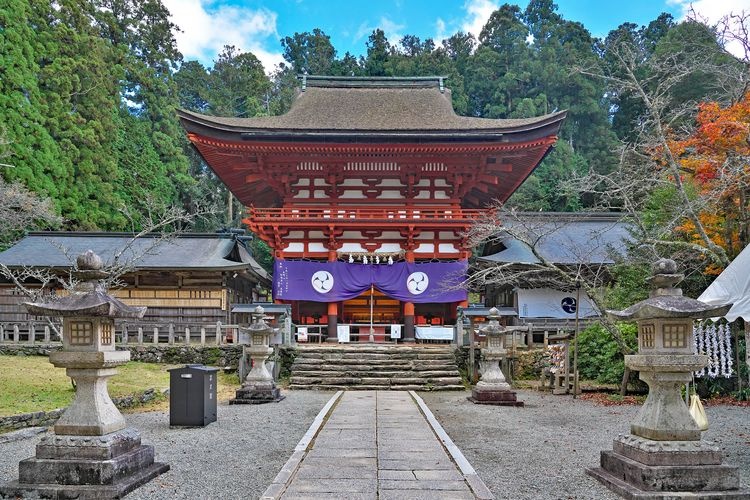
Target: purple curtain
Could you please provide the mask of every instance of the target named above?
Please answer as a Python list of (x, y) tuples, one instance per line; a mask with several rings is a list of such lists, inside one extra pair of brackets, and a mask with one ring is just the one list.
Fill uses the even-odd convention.
[(294, 300), (304, 300), (322, 302), (336, 302), (351, 299), (360, 295), (373, 285), (387, 296), (404, 302), (421, 303), (447, 303), (467, 300), (467, 292), (459, 286), (465, 280), (468, 266), (467, 261), (430, 263), (409, 263), (401, 262), (390, 265), (380, 264), (362, 264), (339, 262), (321, 262), (276, 260), (274, 266), (273, 299)]

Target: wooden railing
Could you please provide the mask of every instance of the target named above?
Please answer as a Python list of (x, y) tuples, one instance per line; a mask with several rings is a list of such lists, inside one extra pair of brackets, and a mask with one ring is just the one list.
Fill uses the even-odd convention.
[[(181, 324), (169, 323), (165, 324), (143, 323), (132, 324), (124, 323), (116, 324), (115, 341), (117, 345), (172, 345), (176, 344), (205, 346), (210, 345), (222, 345), (233, 344), (237, 342), (237, 332), (239, 325), (235, 324), (225, 324), (218, 321), (212, 324)], [(39, 343), (50, 344), (60, 343), (59, 337), (54, 330), (61, 331), (61, 324), (38, 321), (25, 322), (0, 323), (0, 343), (9, 344), (35, 344)]]
[(466, 209), (451, 207), (417, 207), (359, 208), (337, 207), (332, 208), (320, 207), (305, 207), (291, 208), (287, 207), (275, 208), (261, 208), (249, 207), (248, 214), (253, 220), (271, 220), (276, 221), (285, 220), (314, 219), (389, 220), (401, 220), (460, 221), (476, 219), (487, 211), (474, 209)]

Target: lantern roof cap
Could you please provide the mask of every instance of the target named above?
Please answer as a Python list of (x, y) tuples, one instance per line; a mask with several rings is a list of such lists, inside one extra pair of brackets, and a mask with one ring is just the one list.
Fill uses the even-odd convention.
[(681, 288), (674, 286), (683, 279), (684, 275), (677, 273), (677, 266), (674, 260), (668, 259), (661, 259), (652, 264), (652, 276), (647, 279), (652, 288), (649, 297), (621, 311), (608, 310), (607, 314), (610, 319), (617, 321), (660, 319), (678, 319), (687, 318), (700, 319), (723, 316), (731, 308), (731, 304), (717, 306), (708, 304), (695, 299), (683, 296)]
[(60, 297), (56, 296), (40, 302), (28, 302), (24, 304), (30, 314), (39, 316), (76, 317), (88, 316), (95, 317), (126, 318), (142, 318), (146, 311), (146, 307), (129, 306), (108, 294), (105, 287), (99, 280), (106, 278), (107, 274), (103, 269), (103, 263), (101, 258), (90, 249), (76, 258), (77, 270), (73, 272), (74, 276), (81, 281), (74, 286), (70, 294)]

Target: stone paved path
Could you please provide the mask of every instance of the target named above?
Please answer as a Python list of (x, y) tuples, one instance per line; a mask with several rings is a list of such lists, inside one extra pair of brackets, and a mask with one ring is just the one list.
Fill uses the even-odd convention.
[[(490, 493), (430, 414), (429, 416), (438, 428), (434, 431), (410, 393), (405, 391), (346, 391), (342, 396), (311, 443), (303, 442), (263, 497), (301, 500), (328, 498), (398, 500), (419, 499), (464, 499), (491, 498)], [(455, 456), (451, 458), (441, 440), (447, 440), (446, 444)]]

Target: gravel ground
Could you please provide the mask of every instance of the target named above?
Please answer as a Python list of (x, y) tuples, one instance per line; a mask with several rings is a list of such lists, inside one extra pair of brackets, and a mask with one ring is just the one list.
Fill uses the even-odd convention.
[[(475, 405), (467, 401), (465, 392), (419, 393), (451, 437), (498, 499), (618, 499), (612, 493), (584, 473), (584, 468), (598, 465), (600, 450), (611, 449), (613, 437), (628, 432), (630, 421), (637, 411), (637, 406), (599, 406), (587, 401), (529, 391), (519, 391), (519, 398), (527, 404), (523, 409)], [(157, 461), (169, 463), (172, 470), (127, 496), (128, 499), (176, 499), (259, 498), (286, 461), (316, 415), (333, 393), (312, 391), (287, 391), (285, 400), (277, 404), (238, 406), (219, 405), (218, 421), (202, 429), (168, 429), (168, 414), (161, 412), (126, 414), (129, 425), (140, 429), (145, 442), (156, 445)], [(719, 444), (726, 455), (725, 463), (740, 467), (743, 487), (750, 487), (750, 408), (719, 406), (706, 408), (711, 427), (703, 436)], [(17, 478), (18, 460), (32, 456), (38, 436), (0, 444), (0, 481)]]
[[(208, 499), (259, 498), (285, 463), (319, 411), (332, 396), (333, 392), (301, 391), (284, 391), (287, 397), (282, 402), (260, 405), (238, 405), (218, 404), (218, 420), (204, 428), (188, 429), (170, 429), (168, 413), (162, 412), (133, 413), (125, 415), (128, 424), (140, 430), (144, 442), (155, 446), (157, 461), (171, 464), (171, 470), (127, 495), (126, 499)], [(18, 479), (18, 461), (34, 455), (34, 447), (39, 437), (0, 445), (0, 481)]]
[[(612, 440), (620, 433), (629, 433), (629, 424), (640, 406), (598, 406), (589, 401), (573, 400), (571, 396), (556, 396), (545, 393), (520, 390), (517, 397), (527, 405), (522, 408), (499, 407), (473, 404), (466, 400), (467, 393), (420, 393), (428, 406), (492, 492), (499, 499), (615, 499), (619, 498), (584, 472), (587, 467), (599, 466), (599, 451), (612, 448)], [(704, 439), (716, 442), (725, 453), (725, 463), (740, 467), (742, 486), (750, 488), (750, 407), (717, 406), (705, 408), (711, 427), (704, 435)]]

